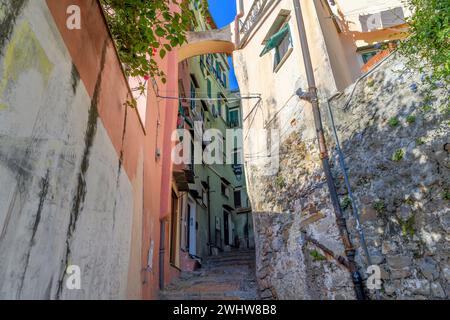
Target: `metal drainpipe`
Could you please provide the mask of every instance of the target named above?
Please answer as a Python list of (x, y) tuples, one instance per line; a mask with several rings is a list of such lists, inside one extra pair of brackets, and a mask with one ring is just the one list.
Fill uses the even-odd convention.
[(208, 220), (208, 243), (209, 255), (212, 255), (211, 244), (211, 218), (210, 213), (211, 215), (210, 204), (210, 178), (208, 175), (207, 180), (208, 187), (208, 191), (207, 198), (208, 196), (207, 202)]
[(326, 176), (328, 187), (336, 218), (336, 222), (343, 242), (355, 291), (357, 300), (366, 300), (362, 279), (355, 262), (355, 250), (351, 242), (345, 219), (342, 213), (329, 163), (329, 157), (324, 134), (319, 106), (314, 73), (308, 43), (302, 11), (299, 0), (293, 0), (296, 16), (299, 35), (305, 68), (309, 89), (309, 100), (312, 106), (315, 124), (319, 145), (320, 155), (324, 172)]
[(243, 0), (240, 0), (239, 3), (239, 11), (235, 18), (235, 47), (238, 48), (239, 48), (240, 42), (240, 32), (239, 23), (240, 19), (244, 16), (244, 7)]

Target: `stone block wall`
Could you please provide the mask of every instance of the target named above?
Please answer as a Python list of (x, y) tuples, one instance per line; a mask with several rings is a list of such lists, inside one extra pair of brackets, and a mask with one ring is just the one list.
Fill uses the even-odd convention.
[[(429, 85), (425, 80), (426, 75), (407, 69), (401, 56), (394, 54), (373, 72), (348, 89), (344, 94), (332, 100), (331, 105), (348, 167), (350, 179), (373, 263), (380, 266), (383, 283), (380, 293), (383, 299), (444, 299), (449, 297), (450, 291), (449, 273), (450, 263), (450, 205), (449, 201), (450, 179), (450, 131), (449, 92), (439, 84)], [(343, 206), (348, 217), (348, 224), (353, 233), (355, 246), (360, 243), (355, 228), (356, 223), (351, 214), (352, 210), (343, 181), (342, 172), (335, 161), (335, 173)], [(327, 120), (327, 110), (323, 104), (322, 111)], [(360, 257), (364, 255), (359, 248)]]
[[(382, 299), (446, 299), (449, 294), (449, 178), (449, 126), (448, 93), (442, 87), (425, 85), (423, 76), (405, 68), (402, 58), (393, 54), (371, 73), (330, 102), (345, 155), (351, 183), (373, 263), (381, 267), (382, 288), (378, 293)], [(307, 115), (310, 110), (306, 107), (298, 110), (290, 123), (273, 126), (281, 130), (280, 167), (278, 174), (267, 176), (265, 167), (248, 165), (249, 193), (255, 210), (254, 218), (257, 259), (257, 275), (261, 298), (272, 299), (354, 299), (353, 285), (348, 270), (322, 248), (326, 248), (336, 256), (346, 256), (338, 231), (318, 153), (315, 139), (306, 133), (313, 124)], [(357, 254), (357, 262), (361, 274), (366, 280), (368, 267), (359, 239), (342, 173), (337, 161), (326, 102), (328, 97), (321, 97), (321, 109), (330, 149), (332, 166), (342, 206)], [(376, 298), (376, 292), (367, 290), (369, 298)]]

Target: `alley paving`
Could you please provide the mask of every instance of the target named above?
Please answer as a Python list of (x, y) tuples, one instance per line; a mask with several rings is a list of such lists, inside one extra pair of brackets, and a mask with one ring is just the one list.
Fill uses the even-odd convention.
[(255, 251), (245, 250), (247, 251), (235, 251), (222, 253), (217, 256), (213, 256), (206, 259), (199, 270), (192, 272), (183, 272), (180, 277), (171, 284), (160, 294), (161, 299), (168, 300), (253, 300), (257, 299), (256, 281), (255, 272)]

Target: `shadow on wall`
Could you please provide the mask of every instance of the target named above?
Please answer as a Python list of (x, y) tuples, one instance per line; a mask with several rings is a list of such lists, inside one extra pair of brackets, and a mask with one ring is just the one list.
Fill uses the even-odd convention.
[[(448, 272), (450, 266), (448, 234), (450, 230), (449, 203), (450, 177), (449, 122), (448, 93), (439, 84), (430, 86), (424, 80), (424, 76), (406, 68), (400, 56), (394, 53), (374, 73), (363, 79), (354, 87), (349, 88), (343, 95), (332, 101), (332, 108), (348, 166), (352, 188), (355, 194), (373, 263), (379, 264), (382, 269), (383, 286), (382, 297), (387, 299), (408, 298), (447, 298), (450, 292)], [(341, 199), (348, 218), (348, 223), (353, 232), (354, 244), (358, 244), (355, 221), (351, 216), (351, 207), (340, 169), (336, 163), (335, 173)], [(323, 114), (327, 114), (326, 108), (322, 106)]]
[[(443, 299), (449, 296), (450, 251), (448, 235), (450, 231), (449, 198), (450, 180), (448, 92), (438, 86), (431, 87), (422, 81), (422, 75), (405, 69), (402, 59), (394, 54), (378, 67), (374, 72), (351, 87), (343, 94), (331, 102), (341, 142), (345, 153), (353, 191), (355, 195), (373, 264), (380, 265), (383, 284), (381, 294), (382, 299)], [(303, 134), (308, 123), (298, 120), (299, 126), (283, 142), (280, 149), (280, 169), (277, 175), (265, 177), (261, 168), (249, 168), (249, 177), (254, 213), (257, 261), (257, 275), (261, 299), (354, 299), (353, 288), (346, 269), (319, 247), (305, 240), (303, 231), (336, 254), (344, 255), (325, 181), (321, 168), (315, 141), (304, 140)], [(359, 244), (356, 227), (342, 174), (336, 160), (336, 155), (332, 152), (332, 165), (341, 202), (352, 237), (352, 241), (358, 252), (357, 261), (362, 277), (367, 278), (365, 256)], [(331, 150), (333, 146), (326, 105), (321, 104), (322, 114), (328, 130), (327, 138)], [(374, 299), (374, 292), (369, 290), (368, 295)]]

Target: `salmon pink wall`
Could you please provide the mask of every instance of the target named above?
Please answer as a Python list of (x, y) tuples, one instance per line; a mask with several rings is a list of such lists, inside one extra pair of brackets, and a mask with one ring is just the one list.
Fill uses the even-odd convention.
[[(134, 186), (137, 173), (143, 171), (143, 187), (135, 192), (143, 194), (143, 208), (137, 208), (140, 225), (133, 226), (133, 231), (142, 227), (142, 243), (132, 243), (132, 251), (134, 246), (142, 249), (140, 258), (130, 262), (130, 279), (142, 284), (142, 288), (132, 288), (129, 296), (135, 298), (156, 299), (159, 287), (159, 271), (160, 225), (161, 219), (167, 219), (166, 227), (165, 278), (166, 284), (179, 273), (169, 266), (169, 243), (170, 209), (172, 173), (171, 148), (171, 133), (175, 130), (178, 110), (178, 101), (157, 98), (157, 90), (162, 93), (169, 92), (171, 96), (178, 96), (178, 59), (176, 51), (171, 52), (163, 61), (159, 61), (160, 68), (167, 76), (167, 83), (163, 84), (158, 80), (154, 83), (150, 80), (148, 85), (147, 106), (145, 114), (145, 130), (141, 123), (137, 110), (125, 107), (125, 103), (131, 96), (128, 80), (124, 74), (100, 7), (97, 0), (47, 0), (48, 6), (75, 65), (86, 88), (92, 99), (96, 89), (97, 78), (100, 72), (102, 51), (107, 50), (102, 75), (103, 79), (99, 100), (99, 115), (117, 152), (117, 156), (122, 159), (123, 167)], [(82, 30), (70, 30), (66, 28), (67, 7), (71, 5), (77, 5), (81, 8)], [(149, 251), (153, 242), (152, 269), (148, 268), (147, 264)], [(143, 170), (138, 170), (139, 158), (143, 153)], [(159, 149), (160, 156), (156, 156)]]

